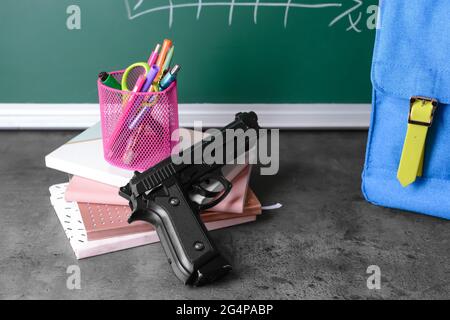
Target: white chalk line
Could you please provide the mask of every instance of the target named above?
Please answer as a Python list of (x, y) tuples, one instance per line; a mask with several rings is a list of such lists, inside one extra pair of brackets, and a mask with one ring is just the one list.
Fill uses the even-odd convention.
[(256, 0), (254, 7), (254, 23), (257, 24), (257, 13), (260, 0)]
[[(198, 3), (200, 2), (161, 6), (145, 10), (136, 14), (132, 15), (131, 14), (129, 6), (128, 1), (126, 1), (129, 19), (132, 20), (137, 18), (143, 15), (159, 11), (170, 10), (181, 8), (195, 7), (200, 8), (209, 6), (211, 7), (215, 6), (242, 7), (256, 7), (254, 2), (247, 2), (237, 3), (233, 0), (232, 2), (218, 2)], [(283, 7), (300, 8), (317, 9), (335, 7), (342, 7), (342, 3), (328, 3), (318, 4), (282, 3), (262, 3), (258, 1), (257, 6), (260, 7)], [(232, 10), (230, 10), (229, 20), (232, 16)], [(197, 12), (197, 17), (199, 17), (199, 9)], [(351, 12), (356, 9), (352, 8)]]
[(230, 26), (232, 25), (233, 11), (235, 3), (235, 0), (231, 0), (230, 7), (229, 16), (229, 20), (228, 22)]
[(128, 0), (124, 0), (128, 16), (128, 17), (131, 21), (131, 12), (129, 2)]
[(199, 20), (202, 7), (202, 0), (198, 0), (198, 6), (196, 19)]
[(336, 23), (359, 8), (363, 4), (362, 0), (352, 0), (357, 4), (351, 8), (345, 11), (330, 22), (329, 27), (331, 27)]
[(348, 16), (348, 18), (350, 25), (346, 30), (347, 32), (353, 30), (359, 33), (360, 33), (363, 31), (357, 27), (357, 26), (362, 18), (362, 14), (360, 11), (357, 19), (354, 23), (351, 15)]
[(142, 4), (144, 1), (145, 0), (139, 0), (137, 4), (134, 6), (133, 10), (137, 10)]
[(173, 6), (174, 8), (172, 0), (169, 0), (169, 27), (171, 27), (173, 22)]
[(289, 10), (291, 2), (291, 0), (288, 0), (286, 4), (285, 14), (284, 19), (284, 27), (288, 26), (287, 25)]

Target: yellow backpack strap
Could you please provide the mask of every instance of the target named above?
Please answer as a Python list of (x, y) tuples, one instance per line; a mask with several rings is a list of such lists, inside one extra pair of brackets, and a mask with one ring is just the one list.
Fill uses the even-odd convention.
[(422, 176), (425, 148), (426, 140), (428, 129), (432, 124), (434, 114), (438, 104), (438, 101), (434, 99), (419, 97), (413, 97), (411, 100), (407, 131), (397, 174), (397, 178), (403, 187), (405, 187), (411, 184), (416, 180), (417, 176)]

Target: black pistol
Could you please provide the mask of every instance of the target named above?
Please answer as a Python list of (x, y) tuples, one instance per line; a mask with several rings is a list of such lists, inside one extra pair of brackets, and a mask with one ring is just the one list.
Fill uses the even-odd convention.
[[(212, 282), (228, 273), (232, 268), (225, 258), (219, 253), (209, 236), (204, 224), (200, 218), (200, 212), (216, 205), (226, 197), (232, 188), (231, 184), (223, 175), (221, 168), (232, 160), (247, 154), (256, 145), (259, 133), (259, 128), (257, 116), (254, 112), (236, 114), (234, 121), (212, 135), (182, 151), (182, 159), (189, 159), (188, 163), (178, 161), (174, 162), (170, 156), (153, 167), (141, 173), (136, 172), (128, 184), (120, 189), (119, 194), (128, 200), (132, 213), (128, 221), (130, 223), (140, 220), (148, 222), (155, 227), (169, 262), (178, 278), (187, 285), (198, 286)], [(210, 162), (203, 159), (202, 150), (211, 143), (221, 141), (223, 151), (219, 158), (223, 161)], [(193, 200), (197, 194), (211, 201), (199, 203)], [(213, 182), (220, 186), (219, 191), (211, 190), (206, 186)], [(230, 138), (229, 129), (234, 130), (234, 137)], [(253, 134), (249, 134), (251, 128)]]

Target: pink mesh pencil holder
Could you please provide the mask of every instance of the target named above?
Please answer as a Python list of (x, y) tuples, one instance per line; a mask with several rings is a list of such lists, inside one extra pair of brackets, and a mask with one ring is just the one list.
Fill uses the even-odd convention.
[[(127, 169), (143, 171), (153, 166), (170, 155), (171, 149), (175, 146), (177, 138), (172, 141), (172, 134), (178, 127), (178, 112), (177, 89), (176, 80), (165, 91), (148, 93), (137, 93), (115, 89), (105, 85), (98, 79), (98, 87), (104, 155), (105, 160), (115, 166)], [(133, 88), (140, 74), (131, 72), (127, 79), (127, 88)], [(124, 70), (110, 73), (120, 84)]]

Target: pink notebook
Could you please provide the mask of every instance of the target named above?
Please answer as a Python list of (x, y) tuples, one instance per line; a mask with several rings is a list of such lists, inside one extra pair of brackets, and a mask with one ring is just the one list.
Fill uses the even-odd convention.
[[(65, 194), (65, 200), (69, 202), (77, 202), (97, 204), (124, 205), (128, 205), (128, 202), (123, 198), (118, 195), (118, 188), (116, 187), (101, 183), (74, 175), (70, 181)], [(242, 213), (244, 209), (245, 197), (248, 187), (251, 170), (251, 166), (246, 166), (232, 181), (233, 187), (228, 196), (220, 203), (207, 211), (216, 211), (236, 213)]]
[[(91, 241), (87, 239), (86, 231), (84, 226), (82, 220), (78, 205), (74, 202), (65, 202), (64, 195), (68, 183), (55, 185), (50, 187), (51, 201), (53, 205), (57, 216), (64, 230), (77, 259), (81, 259), (103, 254), (157, 242), (159, 241), (156, 231), (151, 231), (126, 235)], [(240, 217), (236, 214), (237, 218), (231, 219), (221, 220), (205, 223), (206, 227), (209, 231), (236, 225), (251, 222), (256, 220), (256, 215), (244, 217)]]
[[(86, 231), (88, 240), (96, 240), (137, 233), (152, 231), (154, 228), (148, 223), (140, 221), (128, 224), (127, 220), (131, 213), (130, 207), (126, 206), (99, 204), (82, 203), (78, 202), (78, 206)], [(257, 215), (261, 213), (261, 204), (250, 188), (249, 191), (243, 213), (217, 212), (206, 212), (201, 214), (203, 222), (211, 222)]]

